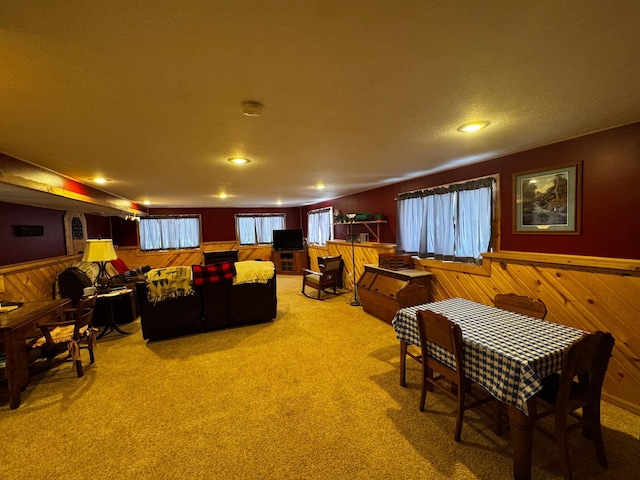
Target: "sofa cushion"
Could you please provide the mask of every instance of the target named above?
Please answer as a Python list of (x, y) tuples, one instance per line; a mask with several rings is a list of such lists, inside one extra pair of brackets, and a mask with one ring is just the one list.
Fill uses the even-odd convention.
[(110, 262), (113, 267), (117, 270), (118, 274), (123, 274), (129, 270), (129, 268), (123, 260), (119, 258), (114, 259), (116, 260), (111, 260)]

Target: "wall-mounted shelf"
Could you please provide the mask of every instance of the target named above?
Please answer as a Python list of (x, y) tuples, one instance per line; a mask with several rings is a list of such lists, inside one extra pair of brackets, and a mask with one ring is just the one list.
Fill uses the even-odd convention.
[[(337, 223), (332, 224), (335, 226), (344, 226), (349, 227), (353, 225), (364, 225), (374, 238), (376, 242), (380, 242), (380, 236), (379, 229), (381, 224), (385, 224), (388, 222), (385, 220), (374, 220), (370, 221), (360, 221)], [(375, 232), (372, 226), (375, 225)], [(353, 233), (349, 231), (343, 233)]]

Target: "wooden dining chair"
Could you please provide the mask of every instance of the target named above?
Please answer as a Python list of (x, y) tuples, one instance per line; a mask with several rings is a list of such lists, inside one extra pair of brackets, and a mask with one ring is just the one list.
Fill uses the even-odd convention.
[[(88, 349), (91, 364), (95, 362), (94, 353), (96, 342), (95, 330), (92, 326), (92, 318), (97, 298), (97, 294), (92, 296), (80, 298), (75, 309), (63, 310), (64, 319), (45, 323), (38, 323), (37, 326), (43, 334), (28, 345), (32, 349), (39, 349), (41, 357), (47, 358), (47, 366), (53, 366), (65, 361), (73, 360), (78, 378), (83, 376), (83, 368), (80, 353), (81, 343), (85, 344), (84, 348)], [(63, 358), (58, 357), (64, 353), (68, 354)]]
[[(464, 363), (464, 354), (462, 338), (462, 332), (459, 326), (442, 315), (426, 310), (419, 310), (417, 314), (422, 354), (423, 377), (420, 404), (420, 411), (425, 411), (426, 395), (429, 386), (435, 387), (457, 402), (456, 415), (456, 424), (454, 438), (456, 442), (460, 442), (464, 411), (495, 400), (487, 391), (484, 396), (479, 396), (472, 391), (473, 382), (465, 376)], [(433, 355), (432, 348), (439, 348), (445, 351), (451, 358), (453, 362), (453, 368)], [(473, 401), (467, 402), (467, 395), (471, 396)]]
[[(543, 432), (555, 438), (558, 444), (563, 474), (566, 479), (572, 479), (568, 450), (567, 434), (581, 427), (584, 436), (593, 442), (598, 463), (605, 469), (608, 465), (603, 440), (600, 413), (601, 393), (604, 380), (615, 341), (611, 333), (599, 331), (591, 334), (585, 334), (571, 345), (565, 355), (561, 372), (542, 379), (543, 389), (537, 394), (537, 403), (540, 408), (535, 420), (554, 414), (554, 432), (545, 429), (538, 420), (535, 425)], [(582, 413), (577, 412), (581, 409)]]
[[(416, 284), (410, 284), (397, 291), (397, 297), (398, 305), (400, 309), (427, 303), (431, 300), (431, 293), (430, 288), (424, 285)], [(406, 387), (406, 360), (407, 356), (415, 360), (419, 363), (422, 363), (422, 357), (420, 352), (411, 350), (414, 346), (409, 346), (406, 342), (401, 340), (400, 343), (400, 385)]]
[(506, 294), (497, 294), (494, 298), (494, 303), (495, 307), (506, 310), (540, 319), (544, 319), (546, 315), (547, 311), (546, 307), (542, 301), (525, 296), (512, 293)]
[(337, 288), (341, 267), (342, 259), (340, 255), (337, 256), (329, 257), (325, 257), (324, 264), (320, 266), (320, 272), (313, 271), (308, 269), (303, 269), (303, 275), (302, 294), (310, 298), (313, 298), (305, 292), (305, 287), (310, 287), (317, 290), (317, 295), (316, 299), (321, 300), (321, 292), (331, 288), (333, 295), (337, 294)]

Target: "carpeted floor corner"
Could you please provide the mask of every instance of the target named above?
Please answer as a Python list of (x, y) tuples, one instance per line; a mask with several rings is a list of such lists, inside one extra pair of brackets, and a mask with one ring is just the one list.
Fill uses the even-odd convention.
[[(349, 305), (350, 292), (318, 302), (300, 295), (301, 277), (281, 275), (278, 279), (278, 317), (274, 322), (156, 342), (143, 341), (138, 322), (121, 325), (133, 335), (109, 334), (99, 342), (94, 366), (85, 361), (85, 377), (78, 379), (69, 363), (33, 379), (22, 396), (21, 408), (10, 411), (6, 395), (0, 397), (0, 431), (4, 440), (0, 475), (2, 479), (389, 479), (512, 479), (512, 466), (508, 434), (496, 437), (486, 416), (467, 411), (460, 445), (453, 441), (454, 405), (447, 397), (429, 393), (426, 413), (419, 412), (419, 366), (409, 360), (407, 389), (399, 386), (399, 348), (392, 326)], [(597, 465), (591, 446), (578, 435), (571, 438), (574, 478), (634, 478), (640, 451), (640, 418), (610, 405), (603, 404), (604, 435), (610, 466), (606, 472)], [(555, 445), (542, 435), (535, 432), (532, 475), (535, 480), (561, 478)]]

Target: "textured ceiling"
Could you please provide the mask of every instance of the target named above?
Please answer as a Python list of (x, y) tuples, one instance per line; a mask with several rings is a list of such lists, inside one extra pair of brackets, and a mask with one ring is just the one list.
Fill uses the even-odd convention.
[[(22, 0), (3, 0), (0, 9), (0, 151), (86, 183), (99, 174), (111, 180), (102, 189), (138, 203), (148, 199), (152, 206), (249, 207), (298, 206), (363, 191), (383, 185), (640, 120), (640, 1), (487, 2), (465, 1), (446, 2), (370, 0), (284, 0), (133, 2), (129, 0), (26, 2)], [(473, 120), (490, 120), (490, 127), (474, 134), (457, 133), (457, 126)], [(251, 100), (262, 102), (266, 110), (260, 118), (242, 116), (242, 103)], [(228, 157), (247, 156), (253, 162), (241, 167), (229, 164)], [(328, 185), (322, 192), (312, 187), (319, 182)], [(224, 192), (230, 196), (225, 201), (215, 196)]]

